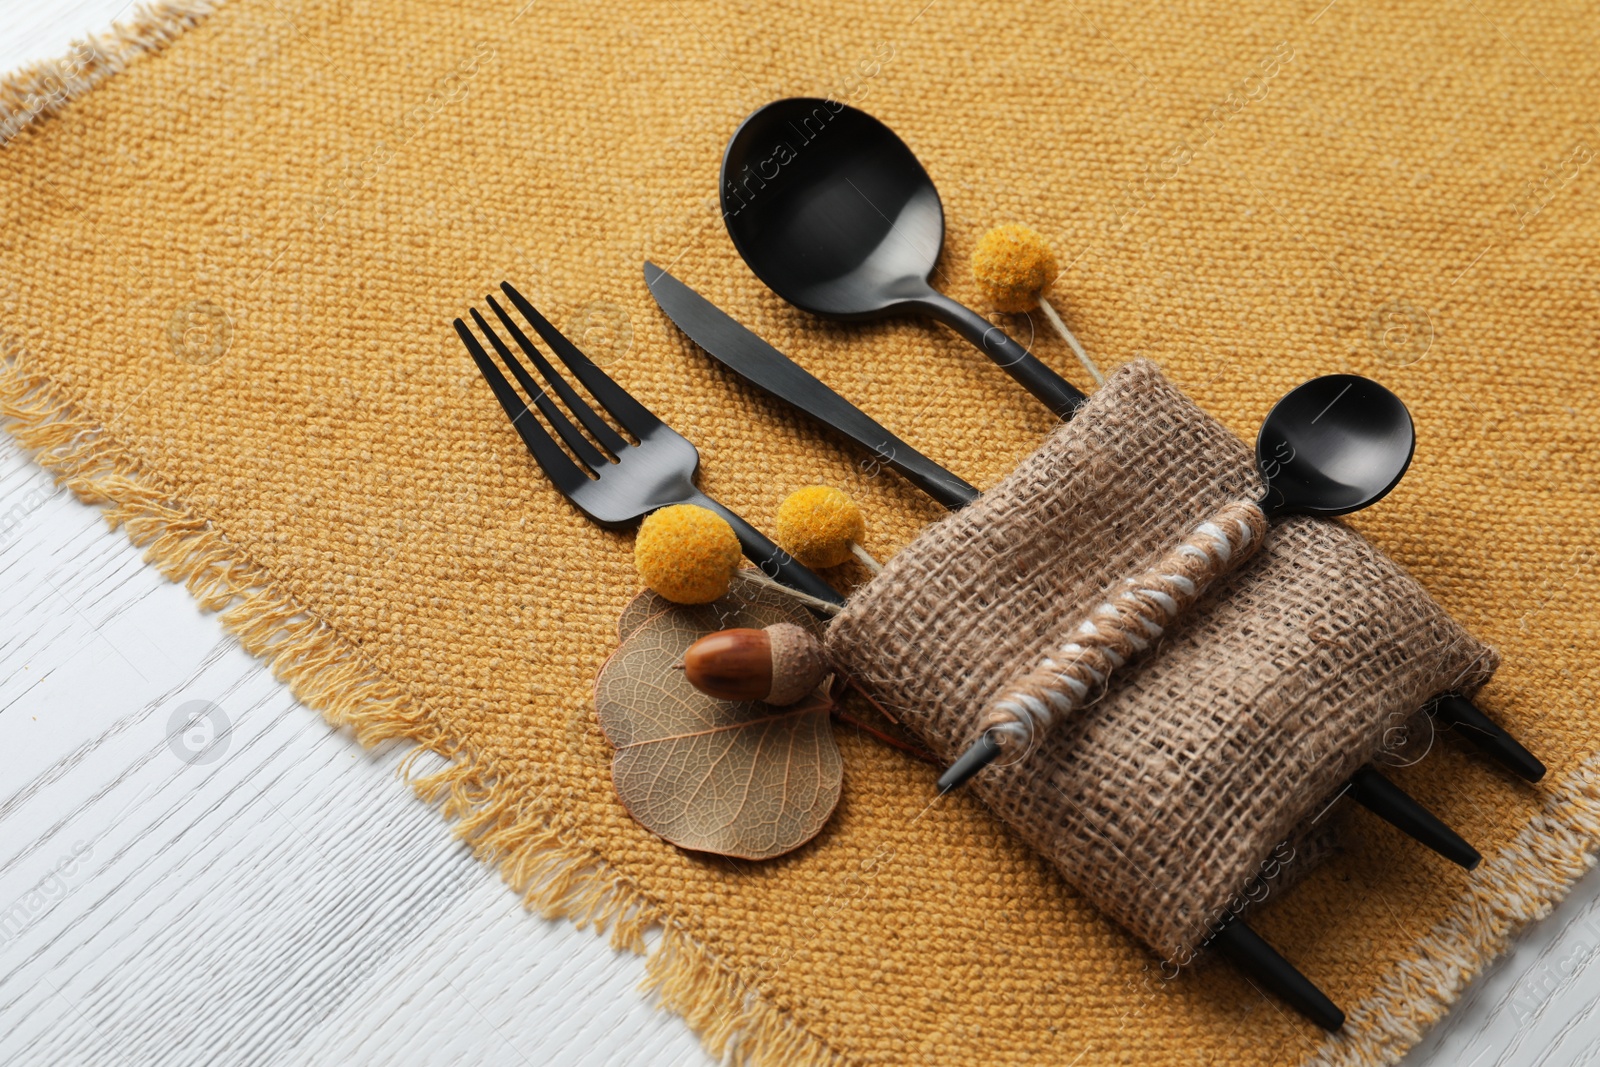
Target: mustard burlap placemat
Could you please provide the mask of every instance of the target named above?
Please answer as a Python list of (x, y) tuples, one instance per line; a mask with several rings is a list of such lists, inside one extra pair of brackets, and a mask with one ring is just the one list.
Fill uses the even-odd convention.
[[(314, 705), (367, 741), (401, 738), (454, 757), (453, 770), (419, 784), (534, 905), (603, 926), (636, 948), (650, 923), (666, 928), (650, 969), (658, 994), (720, 1049), (759, 1062), (963, 1063), (1380, 1061), (1398, 1056), (1522, 922), (1541, 913), (1583, 870), (1600, 834), (1595, 793), (1597, 436), (1595, 127), (1600, 23), (1593, 10), (1358, 2), (1001, 6), (966, 0), (741, 5), (235, 0), (186, 29), (205, 6), (180, 7), (5, 85), (0, 158), (0, 312), (11, 432), (143, 545)], [(643, 832), (615, 800), (588, 689), (633, 586), (628, 535), (597, 531), (545, 485), (452, 335), (448, 320), (508, 276), (703, 451), (706, 489), (758, 521), (801, 483), (844, 485), (870, 509), (872, 551), (890, 555), (939, 510), (718, 371), (659, 318), (639, 277), (646, 255), (674, 269), (941, 462), (987, 486), (1035, 447), (1050, 425), (1041, 407), (951, 334), (924, 323), (823, 326), (768, 294), (733, 255), (715, 210), (717, 160), (738, 119), (769, 98), (834, 93), (885, 118), (924, 160), (943, 193), (951, 231), (939, 285), (975, 301), (963, 263), (983, 228), (1020, 220), (1051, 236), (1069, 267), (1060, 285), (1070, 322), (1107, 363), (1147, 355), (1204, 407), (1247, 436), (1272, 399), (1306, 376), (1343, 369), (1375, 375), (1408, 399), (1420, 425), (1418, 460), (1399, 491), (1356, 523), (1506, 660), (1482, 701), (1550, 763), (1545, 783), (1522, 787), (1447, 740), (1397, 779), (1484, 849), (1484, 867), (1466, 876), (1358, 813), (1359, 843), (1262, 908), (1257, 924), (1352, 1013), (1345, 1034), (1329, 1040), (1217, 965), (1164, 982), (1135, 940), (1086, 906), (968, 797), (933, 805), (930, 769), (847, 732), (841, 810), (813, 845), (763, 866), (684, 855)], [(1041, 336), (1041, 356), (1071, 371), (1063, 346)]]

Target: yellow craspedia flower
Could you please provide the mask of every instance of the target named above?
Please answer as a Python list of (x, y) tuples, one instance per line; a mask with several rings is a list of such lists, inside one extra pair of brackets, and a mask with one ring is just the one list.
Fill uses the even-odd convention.
[(859, 507), (844, 491), (828, 486), (814, 486), (799, 490), (788, 497), (779, 508), (776, 523), (776, 541), (789, 553), (809, 567), (824, 568), (839, 565), (852, 556), (851, 543), (861, 541), (865, 535), (865, 519)]
[(992, 229), (981, 238), (972, 258), (972, 271), (986, 298), (997, 310), (1011, 312), (1029, 311), (1038, 305), (1043, 291), (1058, 275), (1057, 259), (1045, 239), (1033, 229), (1017, 224), (1009, 224)]
[(742, 557), (739, 539), (725, 519), (704, 508), (689, 504), (678, 504), (659, 509), (645, 518), (637, 534), (635, 548), (636, 567), (646, 586), (665, 598), (679, 604), (702, 604), (711, 602), (726, 594)]

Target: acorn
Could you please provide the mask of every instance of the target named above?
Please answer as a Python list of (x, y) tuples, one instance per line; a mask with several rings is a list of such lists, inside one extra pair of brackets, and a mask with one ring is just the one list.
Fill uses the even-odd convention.
[(763, 701), (777, 706), (792, 704), (814, 692), (831, 671), (817, 638), (807, 629), (788, 623), (777, 623), (763, 629), (741, 628), (717, 631), (697, 640), (684, 654), (683, 669), (690, 684), (710, 697), (732, 701)]

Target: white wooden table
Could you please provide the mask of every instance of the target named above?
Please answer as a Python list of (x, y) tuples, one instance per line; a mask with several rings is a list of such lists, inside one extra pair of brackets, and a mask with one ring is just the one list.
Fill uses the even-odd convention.
[[(603, 938), (533, 916), (395, 776), (400, 751), (367, 753), (298, 703), (178, 588), (144, 565), (134, 549), (0, 435), (0, 967), (0, 1063), (12, 1065), (255, 1064), (698, 1064), (709, 1061), (688, 1029), (637, 991), (643, 960), (610, 950)], [(1600, 1016), (1594, 1001), (1600, 933), (1600, 877), (1590, 876), (1554, 915), (1527, 933), (1406, 1061), (1414, 1065), (1575, 1065), (1600, 1060)], [(126, 0), (0, 0), (0, 71), (65, 52), (71, 40), (128, 12)]]

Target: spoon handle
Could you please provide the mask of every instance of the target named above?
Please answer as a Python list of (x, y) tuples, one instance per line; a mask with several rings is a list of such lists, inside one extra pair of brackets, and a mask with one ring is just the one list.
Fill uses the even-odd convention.
[(1481, 863), (1481, 854), (1437, 816), (1386, 778), (1370, 764), (1365, 764), (1353, 774), (1346, 785), (1351, 798), (1408, 836), (1469, 871)]
[(960, 334), (983, 352), (1061, 419), (1069, 419), (1086, 399), (1086, 395), (1032, 355), (1003, 331), (964, 305), (936, 291), (931, 292), (915, 301), (925, 311)]

